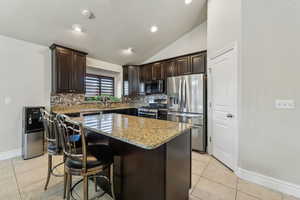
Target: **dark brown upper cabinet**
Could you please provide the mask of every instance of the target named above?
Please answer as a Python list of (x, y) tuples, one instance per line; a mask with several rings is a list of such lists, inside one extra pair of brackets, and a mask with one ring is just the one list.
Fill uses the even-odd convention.
[(190, 56), (190, 63), (192, 67), (192, 71), (194, 74), (205, 73), (206, 73), (206, 53), (200, 53), (202, 54), (198, 54)]
[(178, 74), (178, 70), (175, 60), (168, 60), (170, 61), (165, 61), (163, 64), (164, 69), (165, 73), (165, 78), (168, 77), (177, 76)]
[(187, 56), (179, 58), (176, 59), (176, 63), (178, 70), (178, 75), (185, 75), (192, 74), (192, 66), (190, 65), (189, 58), (190, 57)]
[(139, 73), (140, 82), (144, 82), (143, 83), (145, 82), (146, 72), (146, 67), (144, 66), (140, 66), (140, 75)]
[(163, 80), (164, 78), (164, 72), (162, 63), (158, 62), (159, 63), (154, 63), (152, 66), (152, 80)]
[(140, 67), (138, 66), (123, 66), (123, 96), (127, 96), (132, 97), (137, 96), (139, 95), (140, 87), (139, 89), (140, 79)]
[(152, 66), (153, 68), (152, 64), (147, 64), (149, 65), (144, 65), (144, 81), (147, 82), (152, 81), (153, 80), (152, 73)]
[(139, 83), (146, 83), (155, 80), (165, 80), (164, 84), (167, 89), (167, 79), (168, 77), (184, 75), (193, 74), (206, 73), (206, 51), (201, 52), (181, 56), (164, 60), (161, 60), (153, 63), (136, 66), (124, 66), (123, 70), (124, 86), (124, 96), (136, 96), (144, 94), (140, 89), (143, 84)]
[(53, 44), (50, 48), (52, 52), (52, 93), (85, 93), (85, 85), (86, 63), (86, 59), (87, 53), (86, 53), (65, 47), (59, 45)]
[(73, 52), (74, 61), (73, 66), (72, 75), (73, 77), (71, 78), (72, 82), (72, 86), (75, 91), (79, 93), (85, 93), (85, 84), (86, 66), (86, 55), (77, 52)]

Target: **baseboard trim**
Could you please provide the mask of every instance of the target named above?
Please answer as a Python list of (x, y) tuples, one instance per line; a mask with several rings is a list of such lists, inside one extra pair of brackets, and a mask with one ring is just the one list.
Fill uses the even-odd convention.
[(267, 176), (255, 172), (249, 171), (241, 168), (237, 168), (239, 169), (235, 172), (237, 176), (243, 179), (266, 187), (283, 193), (294, 196), (299, 198), (300, 196), (300, 185), (298, 185), (284, 181)]
[(21, 149), (15, 149), (8, 151), (4, 152), (0, 152), (0, 160), (4, 160), (16, 157), (21, 156)]

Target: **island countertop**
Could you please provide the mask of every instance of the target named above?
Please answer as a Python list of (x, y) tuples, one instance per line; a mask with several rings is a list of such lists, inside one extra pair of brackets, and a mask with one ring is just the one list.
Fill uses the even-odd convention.
[(158, 147), (168, 142), (190, 129), (192, 125), (185, 123), (181, 123), (140, 117), (111, 113), (113, 114), (107, 114), (95, 115), (72, 118), (71, 119), (76, 122), (82, 123), (84, 128), (98, 133), (121, 141), (127, 143), (137, 146), (141, 148), (150, 150)]
[(88, 105), (90, 104), (84, 104), (80, 105), (77, 105), (68, 107), (58, 106), (51, 108), (51, 110), (53, 113), (60, 114), (65, 114), (82, 113), (86, 113), (97, 112), (113, 110), (120, 110), (125, 109), (136, 108), (140, 107), (139, 105), (127, 104), (122, 104), (111, 107), (107, 107), (100, 105), (94, 104)]

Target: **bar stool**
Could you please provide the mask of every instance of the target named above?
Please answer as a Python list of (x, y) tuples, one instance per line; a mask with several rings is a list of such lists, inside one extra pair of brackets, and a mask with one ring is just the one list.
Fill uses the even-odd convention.
[(61, 156), (63, 155), (61, 145), (60, 147), (59, 140), (57, 130), (54, 123), (55, 119), (47, 110), (43, 109), (41, 109), (42, 118), (45, 131), (46, 135), (47, 148), (48, 156), (48, 170), (46, 182), (44, 189), (45, 190), (47, 190), (51, 175), (55, 176), (56, 177), (62, 177), (65, 175), (61, 174), (56, 174), (54, 171), (60, 166), (64, 163), (64, 161), (57, 164), (58, 165), (53, 166), (52, 167), (53, 163), (52, 157), (55, 156)]
[[(57, 119), (59, 130), (59, 135), (62, 142), (63, 151), (66, 158), (65, 165), (66, 194), (67, 200), (70, 200), (70, 198), (72, 191), (77, 184), (77, 182), (72, 188), (72, 176), (83, 176), (83, 199), (88, 200), (88, 178), (92, 177), (96, 177), (100, 173), (109, 168), (110, 173), (110, 177), (104, 177), (109, 182), (111, 189), (112, 198), (115, 199), (114, 191), (113, 176), (113, 155), (112, 151), (108, 145), (103, 145), (95, 144), (87, 145), (85, 133), (85, 129), (83, 128), (82, 124), (70, 120), (67, 116), (63, 115), (58, 115)], [(74, 137), (76, 136), (81, 138), (81, 146), (79, 147), (73, 142), (69, 139), (73, 136)], [(104, 195), (106, 193), (102, 193), (98, 198)]]

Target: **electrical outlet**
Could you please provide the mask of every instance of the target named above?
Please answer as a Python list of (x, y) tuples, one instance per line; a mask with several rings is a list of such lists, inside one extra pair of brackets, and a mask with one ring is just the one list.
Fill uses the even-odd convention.
[(295, 109), (295, 101), (293, 100), (276, 100), (275, 103), (275, 107), (278, 109)]

